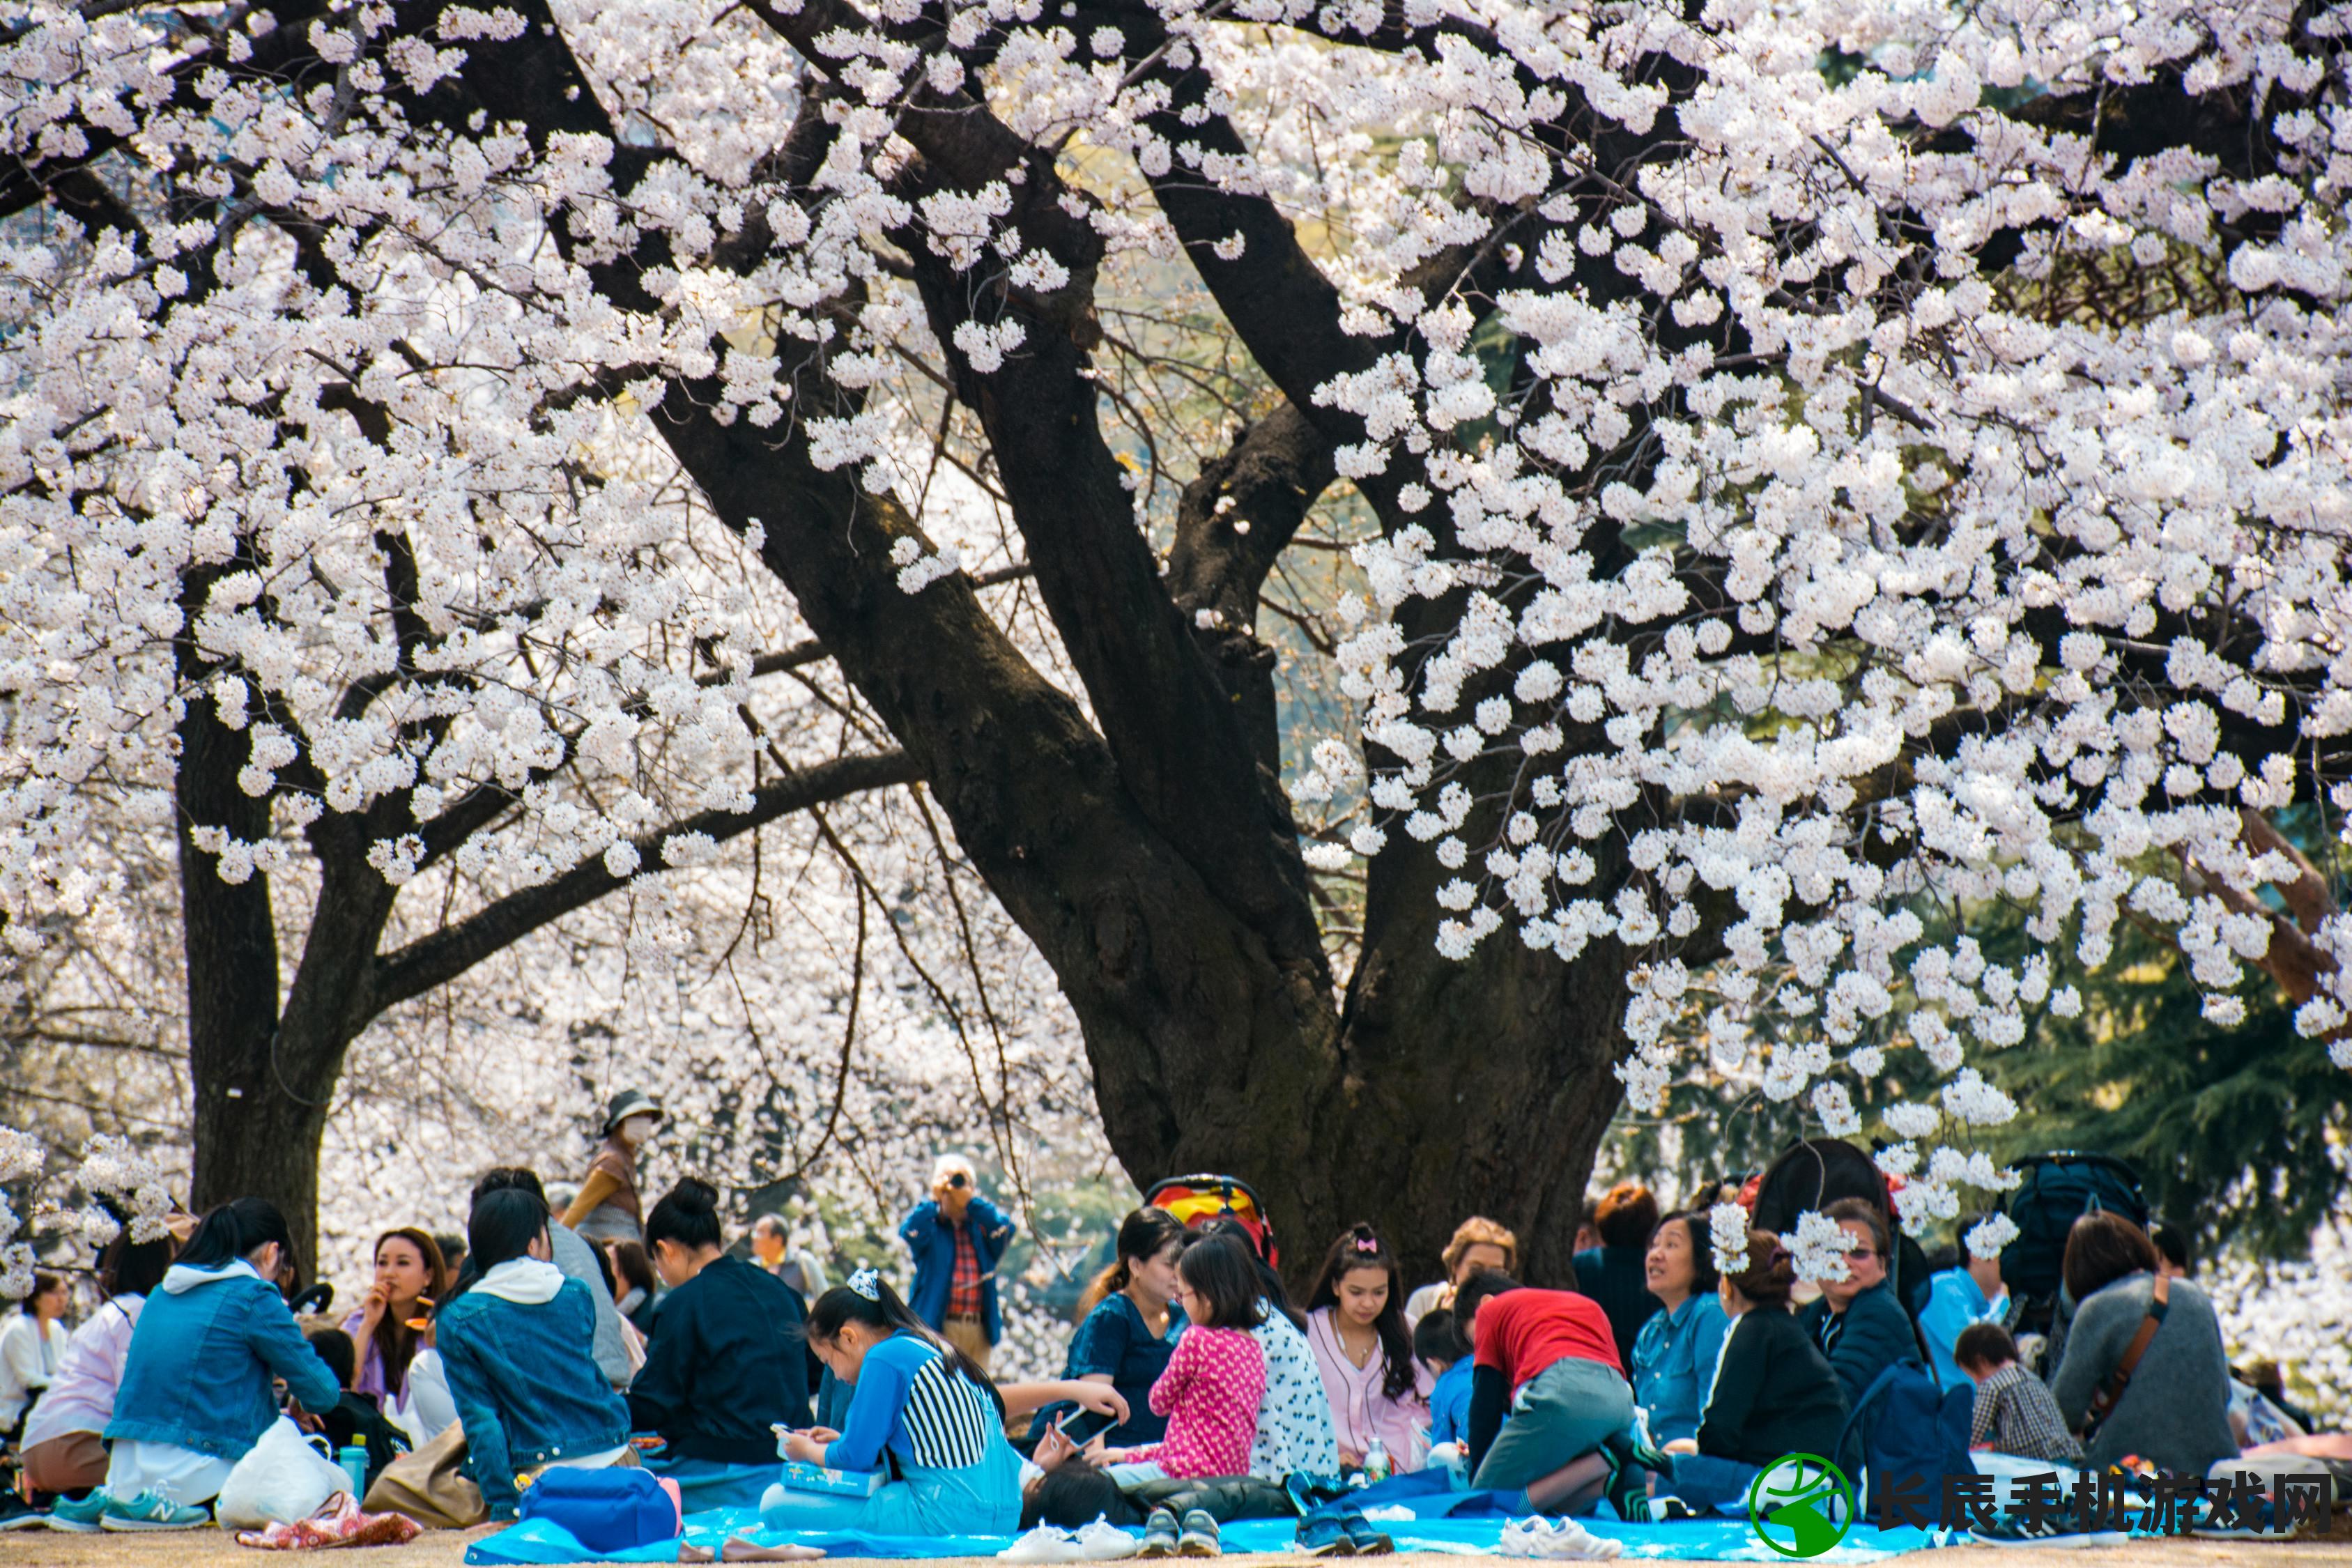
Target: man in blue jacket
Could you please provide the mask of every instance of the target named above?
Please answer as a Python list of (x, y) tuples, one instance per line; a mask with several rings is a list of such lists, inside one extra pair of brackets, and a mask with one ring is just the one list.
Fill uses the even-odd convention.
[(985, 1370), (1003, 1329), (996, 1280), (997, 1266), (1014, 1230), (1013, 1220), (978, 1193), (971, 1163), (959, 1155), (942, 1155), (933, 1163), (931, 1200), (915, 1206), (898, 1230), (913, 1255), (914, 1277), (908, 1302), (914, 1312)]
[(1822, 1298), (1802, 1309), (1799, 1321), (1829, 1360), (1852, 1406), (1887, 1366), (1902, 1361), (1921, 1362), (1920, 1346), (1910, 1320), (1887, 1282), (1890, 1235), (1885, 1214), (1865, 1200), (1850, 1197), (1833, 1202), (1822, 1213), (1838, 1223), (1847, 1237), (1845, 1280), (1823, 1280)]

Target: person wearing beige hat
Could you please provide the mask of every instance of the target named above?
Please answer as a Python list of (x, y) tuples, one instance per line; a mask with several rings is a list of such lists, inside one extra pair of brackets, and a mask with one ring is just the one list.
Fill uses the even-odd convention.
[(639, 1089), (626, 1089), (612, 1097), (603, 1125), (603, 1142), (583, 1179), (578, 1195), (562, 1216), (562, 1223), (593, 1242), (642, 1239), (642, 1208), (637, 1189), (636, 1154), (666, 1115), (658, 1103)]

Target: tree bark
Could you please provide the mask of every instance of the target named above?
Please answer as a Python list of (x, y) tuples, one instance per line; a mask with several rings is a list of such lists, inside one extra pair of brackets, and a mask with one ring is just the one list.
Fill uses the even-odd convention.
[[(241, 884), (222, 880), (216, 857), (195, 845), (194, 829), (215, 826), (248, 844), (268, 837), (269, 805), (240, 790), (235, 779), (247, 758), (248, 737), (222, 724), (209, 695), (193, 695), (174, 730), (181, 752), (175, 784), (187, 991), (194, 1162), (189, 1205), (198, 1213), (229, 1198), (265, 1195), (285, 1209), (301, 1259), (314, 1263), (318, 1152), (325, 1119), (325, 1099), (308, 1042), (282, 1043), (278, 1029), (278, 952), (268, 876), (257, 870)], [(196, 647), (193, 623), (220, 570), (191, 572), (184, 584), (183, 609), (191, 626), (177, 647), (180, 676), (186, 688), (199, 690), (215, 672)]]
[(308, 1101), (288, 1085), (289, 1076), (312, 1080), (339, 1076), (343, 1051), (336, 1047), (330, 1056), (315, 1047), (280, 1046), (274, 1030), (264, 1032), (257, 1044), (249, 1034), (200, 1053), (192, 1028), (190, 1058), (195, 1105), (192, 1131), (195, 1154), (189, 1207), (199, 1214), (238, 1196), (263, 1196), (279, 1207), (292, 1234), (298, 1268), (305, 1279), (315, 1277), (319, 1268), (317, 1214), (320, 1152), (331, 1100)]
[[(861, 493), (854, 471), (814, 468), (803, 441), (713, 419), (717, 385), (675, 384), (652, 416), (719, 519), (740, 531), (762, 519), (762, 554), (816, 636), (928, 779), (972, 863), (1052, 966), (1080, 1023), (1108, 1142), (1137, 1184), (1204, 1168), (1242, 1175), (1267, 1198), (1293, 1278), (1304, 1284), (1333, 1236), (1358, 1218), (1381, 1225), (1417, 1279), (1435, 1277), (1439, 1251), (1461, 1217), (1482, 1211), (1521, 1231), (1537, 1278), (1561, 1280), (1590, 1163), (1616, 1103), (1624, 957), (1603, 945), (1574, 965), (1498, 940), (1460, 963), (1436, 951), (1438, 866), (1428, 847), (1400, 837), (1380, 859), (1363, 955), (1346, 995), (1334, 991), (1279, 776), (1268, 661), (1231, 629), (1202, 634), (1189, 623), (1200, 608), (1250, 616), (1264, 575), (1330, 476), (1331, 434), (1291, 406), (1255, 426), (1187, 498), (1178, 553), (1163, 581), (1140, 542), (1095, 419), (1083, 309), (1053, 300), (1028, 315), (1025, 351), (988, 376), (953, 361), (960, 395), (980, 412), (1044, 595), (1092, 700), (1094, 722), (1020, 654), (958, 574), (908, 595), (897, 587), (890, 547), (920, 530), (890, 496)], [(585, 80), (550, 63), (563, 46), (532, 5), (519, 39), (472, 44), (462, 77), (436, 92), (436, 112), (610, 135)], [(984, 114), (928, 103), (901, 122), (917, 150), (899, 193), (991, 178), (1027, 152)], [(1093, 259), (1048, 163), (1029, 159), (1013, 222), (1085, 282)], [(853, 413), (858, 398), (830, 383), (814, 350), (779, 339), (799, 410)], [(919, 258), (918, 270), (942, 342), (981, 290)], [(810, 0), (792, 12), (760, 10), (814, 61), (818, 33), (853, 19), (829, 0)], [(591, 270), (606, 297), (644, 309), (638, 278), (664, 258), (652, 244)], [(758, 259), (756, 217), (719, 248)], [(1321, 321), (1321, 339), (1353, 357), (1364, 349)], [(631, 154), (614, 162), (623, 188), (647, 166)], [(1312, 266), (1270, 240), (1256, 254)]]

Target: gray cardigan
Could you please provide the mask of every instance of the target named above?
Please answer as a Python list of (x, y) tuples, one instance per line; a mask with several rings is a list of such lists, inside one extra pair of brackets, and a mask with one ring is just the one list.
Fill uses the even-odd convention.
[(596, 1263), (591, 1243), (558, 1220), (551, 1219), (549, 1228), (553, 1263), (568, 1278), (586, 1285), (596, 1319), (592, 1354), (601, 1373), (615, 1389), (626, 1390), (632, 1376), (619, 1315)]
[[(2138, 1363), (2125, 1392), (2086, 1448), (2089, 1465), (2099, 1469), (2133, 1454), (2175, 1473), (2203, 1476), (2211, 1463), (2238, 1454), (2228, 1418), (2230, 1369), (2217, 1318), (2208, 1299), (2187, 1279), (2172, 1279), (2167, 1314)], [(2068, 1429), (2080, 1433), (2095, 1394), (2116, 1367), (2147, 1312), (2155, 1277), (2139, 1272), (2105, 1287), (2079, 1305), (2051, 1389)]]

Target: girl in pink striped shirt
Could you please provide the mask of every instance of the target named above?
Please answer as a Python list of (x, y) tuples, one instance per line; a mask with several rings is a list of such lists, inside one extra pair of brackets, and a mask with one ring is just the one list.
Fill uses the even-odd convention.
[(1189, 1321), (1149, 1397), (1152, 1412), (1169, 1417), (1165, 1439), (1158, 1444), (1108, 1452), (1103, 1458), (1118, 1463), (1150, 1463), (1171, 1479), (1246, 1476), (1265, 1378), (1264, 1353), (1249, 1331), (1264, 1321), (1257, 1276), (1241, 1243), (1230, 1236), (1209, 1236), (1194, 1241), (1180, 1258), (1180, 1302)]

